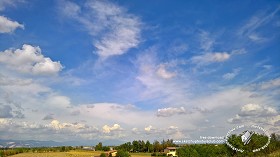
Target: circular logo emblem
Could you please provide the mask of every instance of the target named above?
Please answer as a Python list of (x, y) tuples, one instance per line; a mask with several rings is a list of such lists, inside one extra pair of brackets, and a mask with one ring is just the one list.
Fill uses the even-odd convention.
[(228, 131), (227, 135), (226, 136), (226, 144), (231, 148), (234, 150), (241, 152), (241, 153), (245, 151), (248, 152), (256, 152), (261, 150), (265, 148), (269, 145), (270, 141), (270, 134), (263, 128), (257, 125), (246, 126), (244, 125), (240, 125)]

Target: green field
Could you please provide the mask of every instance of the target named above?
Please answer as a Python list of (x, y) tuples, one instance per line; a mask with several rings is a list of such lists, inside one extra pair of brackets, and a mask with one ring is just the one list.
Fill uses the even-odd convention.
[(11, 156), (14, 157), (91, 157), (95, 156), (100, 155), (101, 152), (99, 151), (72, 151), (68, 152), (52, 152), (36, 153), (23, 153)]
[[(71, 151), (69, 152), (54, 152), (36, 153), (23, 153), (11, 156), (14, 157), (90, 157), (97, 156), (101, 154), (101, 151)], [(150, 153), (131, 153), (131, 157), (149, 157), (151, 156)]]
[[(72, 151), (68, 152), (54, 152), (36, 153), (23, 153), (11, 156), (14, 157), (91, 157), (100, 155), (101, 151)], [(131, 157), (149, 157), (152, 155), (149, 153), (130, 153)], [(276, 152), (269, 154), (268, 157), (279, 157), (280, 155), (280, 151), (276, 151)]]

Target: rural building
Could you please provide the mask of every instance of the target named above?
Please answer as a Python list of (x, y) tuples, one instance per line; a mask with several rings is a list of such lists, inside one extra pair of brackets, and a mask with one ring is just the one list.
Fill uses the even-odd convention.
[(89, 146), (85, 146), (81, 149), (86, 150), (90, 150), (95, 151), (95, 147)]
[(115, 150), (112, 150), (105, 152), (106, 156), (109, 157), (111, 155), (113, 157), (115, 157), (117, 155), (117, 151)]
[(176, 147), (168, 147), (164, 149), (164, 154), (165, 152), (167, 156), (170, 156), (177, 157), (176, 152)]

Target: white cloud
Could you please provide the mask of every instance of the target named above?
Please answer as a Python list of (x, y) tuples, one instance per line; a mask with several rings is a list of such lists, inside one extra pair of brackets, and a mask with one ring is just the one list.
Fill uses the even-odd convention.
[(229, 123), (236, 124), (242, 123), (242, 119), (238, 114), (236, 115), (234, 116), (236, 117), (230, 118), (226, 121)]
[(204, 54), (200, 55), (194, 56), (190, 59), (191, 62), (198, 65), (207, 65), (213, 63), (215, 63), (224, 62), (228, 60), (234, 55), (238, 55), (246, 53), (246, 50), (244, 49), (235, 49), (237, 50), (233, 50), (230, 52), (208, 52)]
[[(152, 53), (153, 55), (153, 50), (149, 50), (149, 54), (140, 55), (135, 63), (138, 68), (139, 66), (139, 72), (136, 78), (139, 82), (143, 89), (139, 92), (142, 100), (150, 100), (160, 98), (162, 102), (160, 103), (167, 105), (181, 105), (180, 103), (185, 101), (188, 93), (188, 87), (190, 87), (193, 81), (191, 80), (184, 80), (184, 82), (182, 82), (176, 77), (175, 79), (175, 72), (174, 74), (166, 70), (165, 71), (167, 75), (166, 77), (165, 75), (159, 76), (159, 74), (164, 74), (163, 71), (159, 72), (160, 65), (165, 65), (165, 63), (163, 64), (158, 64), (158, 61), (157, 61), (155, 56), (151, 55)], [(166, 79), (167, 76), (171, 78), (171, 75), (174, 75), (172, 79)]]
[(103, 133), (109, 133), (113, 131), (118, 131), (123, 130), (119, 124), (115, 124), (111, 127), (107, 125), (105, 125), (101, 128), (103, 129)]
[(52, 120), (50, 124), (46, 125), (48, 127), (52, 128), (56, 130), (59, 130), (68, 129), (74, 132), (80, 132), (80, 130), (85, 129), (88, 127), (84, 124), (78, 123), (61, 123), (57, 120)]
[(6, 50), (0, 53), (0, 65), (1, 63), (5, 65), (9, 68), (23, 73), (27, 73), (37, 75), (53, 75), (58, 73), (63, 68), (59, 61), (57, 62), (53, 61), (49, 58), (48, 57), (44, 57), (41, 53), (41, 49), (39, 47), (35, 47), (30, 45), (24, 44), (21, 49), (11, 50), (13, 49)]
[(214, 53), (206, 53), (202, 55), (192, 57), (191, 60), (193, 63), (197, 64), (202, 65), (218, 62), (223, 62), (229, 59), (230, 59), (231, 55), (230, 53), (224, 52), (216, 52)]
[(280, 78), (275, 78), (277, 79), (273, 79), (259, 84), (260, 88), (264, 90), (274, 88), (280, 87)]
[(126, 53), (132, 48), (137, 47), (140, 42), (140, 35), (141, 29), (140, 27), (141, 23), (138, 17), (128, 13), (125, 9), (121, 7), (116, 4), (106, 1), (89, 1), (85, 6), (85, 10), (82, 10), (81, 7), (76, 4), (71, 2), (65, 1), (62, 5), (63, 10), (64, 14), (75, 19), (84, 25), (92, 36), (94, 37), (93, 45), (97, 48), (97, 53), (100, 57), (105, 58), (115, 55), (121, 55)]
[(132, 128), (132, 130), (131, 131), (135, 134), (139, 134), (140, 133), (138, 129), (139, 128), (134, 128), (136, 127)]
[(172, 78), (177, 75), (175, 74), (177, 73), (174, 73), (167, 71), (165, 65), (161, 64), (158, 69), (157, 71), (157, 75), (161, 77), (161, 78), (168, 79)]
[(245, 125), (252, 124), (259, 124), (268, 129), (271, 129), (275, 122), (280, 119), (279, 114), (275, 107), (266, 105), (262, 105), (250, 103), (242, 106), (241, 107), (239, 113), (234, 116), (233, 118), (229, 118), (227, 121), (228, 123), (237, 124), (247, 124)]
[(32, 83), (32, 79), (24, 79), (14, 78), (10, 76), (10, 77), (7, 76), (0, 73), (0, 85), (3, 86), (12, 86), (10, 85), (16, 86), (14, 85), (25, 86), (30, 85)]
[(153, 127), (150, 125), (146, 127), (143, 129), (147, 132), (150, 132), (151, 131)]
[(24, 29), (24, 25), (17, 23), (19, 22), (13, 21), (3, 16), (0, 16), (0, 33), (11, 33), (13, 32), (18, 28)]
[(46, 104), (50, 105), (51, 106), (53, 107), (51, 108), (69, 108), (71, 107), (71, 103), (70, 98), (69, 98), (65, 96), (56, 95), (52, 96), (52, 95), (46, 100)]
[(239, 116), (256, 116), (260, 117), (267, 116), (273, 116), (278, 114), (275, 108), (267, 106), (263, 106), (258, 104), (247, 104), (241, 107), (241, 113), (240, 111)]
[(33, 73), (37, 75), (49, 75), (57, 73), (62, 69), (62, 64), (61, 66), (60, 62), (54, 62), (49, 58), (45, 58), (40, 62), (35, 64), (32, 70), (33, 70)]
[(254, 33), (252, 34), (251, 34), (247, 37), (250, 39), (255, 42), (261, 42), (265, 40), (265, 38), (259, 36), (258, 34)]
[(259, 41), (264, 39), (257, 34), (257, 29), (265, 25), (271, 21), (280, 9), (279, 5), (274, 11), (270, 13), (266, 13), (261, 15), (256, 15), (254, 16), (246, 23), (239, 29), (238, 34), (242, 36), (248, 37), (250, 40), (259, 42)]
[(0, 3), (0, 11), (2, 11), (6, 9), (6, 8), (10, 6), (15, 7), (17, 4), (25, 2), (25, 0), (1, 0)]
[(224, 74), (222, 77), (226, 80), (230, 80), (236, 77), (239, 73), (240, 69), (234, 69), (233, 72)]
[(186, 111), (184, 107), (176, 108), (168, 107), (170, 108), (166, 108), (158, 109), (157, 114), (158, 117), (168, 117), (178, 114), (186, 114)]
[(280, 77), (273, 79), (270, 80), (257, 83), (251, 84), (246, 87), (245, 88), (245, 89), (254, 90), (269, 90), (276, 89), (280, 87)]
[(209, 37), (209, 33), (205, 31), (202, 31), (199, 35), (200, 41), (200, 45), (201, 49), (202, 49), (206, 52), (212, 51), (211, 50), (215, 42), (215, 40)]

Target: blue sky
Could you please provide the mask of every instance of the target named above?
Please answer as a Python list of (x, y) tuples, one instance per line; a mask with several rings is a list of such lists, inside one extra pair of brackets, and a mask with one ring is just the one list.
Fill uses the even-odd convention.
[(280, 133), (279, 99), (280, 89), (279, 37), (280, 33), (280, 3), (276, 1), (178, 1), (156, 0), (145, 2), (138, 0), (99, 1), (89, 0), (78, 1), (62, 0), (53, 1), (25, 0), (1, 0), (0, 6), (0, 139), (27, 139), (64, 141), (75, 140), (94, 140), (98, 141), (113, 140), (128, 141), (136, 139), (150, 140), (173, 139), (193, 139), (203, 136), (225, 136), (228, 130), (239, 124), (259, 124), (271, 132)]

